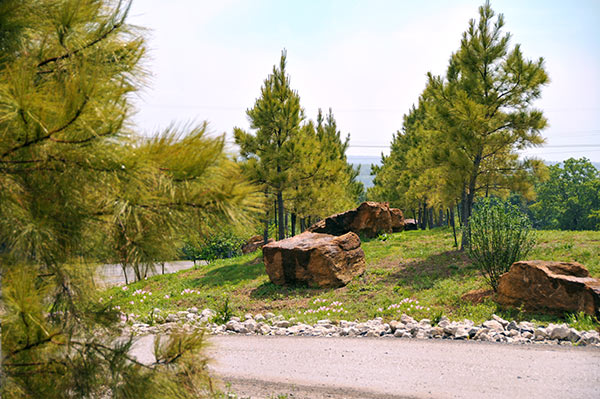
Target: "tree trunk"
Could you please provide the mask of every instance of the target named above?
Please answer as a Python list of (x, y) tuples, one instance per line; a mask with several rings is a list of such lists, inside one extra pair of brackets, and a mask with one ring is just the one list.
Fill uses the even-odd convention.
[(480, 156), (476, 156), (474, 163), (474, 171), (469, 182), (468, 191), (462, 193), (464, 197), (463, 212), (463, 232), (461, 246), (461, 250), (463, 250), (470, 245), (470, 238), (469, 219), (471, 215), (473, 206), (475, 193), (476, 183), (480, 161), (481, 160)]
[(292, 237), (295, 236), (296, 226), (296, 215), (297, 214), (293, 213), (291, 215), (291, 235)]
[(454, 207), (450, 210), (449, 211), (449, 224), (450, 222), (453, 230), (453, 235), (456, 249), (457, 248), (458, 248), (457, 236), (456, 231), (455, 224), (454, 211)]
[(162, 273), (164, 276), (165, 272), (165, 262), (161, 262)]
[(289, 232), (288, 227), (289, 226), (288, 221), (288, 212), (285, 212), (285, 219), (284, 217), (285, 223), (284, 222), (285, 232), (285, 237), (287, 237), (289, 236)]
[(281, 240), (285, 238), (285, 227), (283, 222), (282, 224), (282, 222), (284, 218), (284, 208), (283, 195), (281, 191), (277, 191), (277, 198), (278, 224), (278, 239)]
[(126, 271), (126, 266), (125, 264), (121, 264), (121, 268), (122, 268), (124, 275), (125, 283), (127, 286), (128, 282), (128, 277)]
[(427, 224), (429, 219), (428, 214), (428, 209), (425, 202), (424, 201), (423, 206), (422, 221), (421, 228), (422, 230), (426, 230), (427, 228)]
[(277, 232), (279, 227), (278, 212), (278, 208), (277, 203), (278, 195), (274, 202), (274, 222), (276, 230)]
[(433, 208), (429, 208), (428, 212), (429, 220), (428, 226), (429, 228), (430, 229), (434, 227), (434, 220), (433, 215), (434, 217), (434, 212)]
[(460, 249), (463, 251), (468, 244), (469, 240), (468, 234), (469, 236), (468, 227), (468, 201), (467, 197), (468, 197), (466, 190), (463, 190), (463, 197), (461, 203), (461, 216), (462, 234), (461, 245)]
[(305, 218), (303, 217), (301, 218), (300, 219), (300, 231), (301, 233), (305, 231)]
[(263, 233), (263, 244), (265, 244), (268, 242), (269, 234), (269, 220), (267, 217), (265, 220), (265, 225)]

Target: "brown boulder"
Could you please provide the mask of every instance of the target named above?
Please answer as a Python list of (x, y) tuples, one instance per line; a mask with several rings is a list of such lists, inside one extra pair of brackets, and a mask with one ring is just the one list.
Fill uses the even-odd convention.
[(353, 277), (362, 274), (365, 270), (364, 252), (360, 246), (360, 238), (352, 232), (339, 236), (307, 232), (305, 232), (297, 236), (267, 244), (263, 248), (263, 257), (267, 273), (272, 282), (279, 285), (299, 283), (306, 283), (310, 286), (327, 287), (338, 287), (346, 285)]
[(415, 219), (405, 219), (404, 222), (404, 230), (408, 231), (411, 230), (416, 230), (419, 228)]
[[(254, 252), (258, 249), (264, 246), (263, 236), (257, 235), (252, 237), (243, 245), (241, 249), (243, 254), (248, 254)], [(275, 241), (273, 239), (268, 239), (268, 243)]]
[(337, 235), (341, 235), (350, 232), (361, 234), (370, 238), (375, 237), (381, 233), (389, 233), (402, 231), (404, 227), (404, 221), (402, 211), (394, 208), (390, 208), (388, 203), (368, 202), (363, 202), (358, 208), (330, 216), (318, 222), (309, 228), (308, 231), (318, 233)]
[(392, 232), (400, 232), (404, 230), (404, 220), (403, 213), (400, 209), (394, 208), (389, 208), (390, 211), (391, 221)]
[(578, 312), (582, 311), (593, 316), (600, 316), (600, 280), (590, 277), (587, 269), (579, 263), (541, 261), (537, 260), (516, 262), (512, 265), (509, 271), (500, 277), (496, 298), (497, 302), (503, 305), (516, 306), (522, 305), (529, 310), (547, 310), (563, 312)]

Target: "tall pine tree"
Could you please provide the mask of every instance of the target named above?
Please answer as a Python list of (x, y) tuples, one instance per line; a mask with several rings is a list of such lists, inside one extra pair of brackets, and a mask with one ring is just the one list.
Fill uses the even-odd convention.
[[(453, 54), (445, 78), (429, 75), (429, 93), (435, 100), (430, 116), (431, 158), (443, 164), (455, 175), (459, 174), (461, 183), (461, 215), (463, 226), (467, 226), (476, 195), (496, 189), (508, 189), (511, 185), (523, 190), (529, 190), (533, 183), (527, 177), (534, 167), (542, 166), (538, 161), (520, 161), (516, 151), (544, 143), (540, 133), (547, 123), (541, 111), (533, 108), (533, 102), (541, 96), (541, 87), (549, 82), (542, 57), (535, 61), (525, 59), (518, 44), (509, 49), (510, 34), (503, 34), (504, 19), (502, 14), (496, 16), (488, 1), (479, 10), (479, 21), (471, 20), (468, 29), (463, 35), (459, 51)], [(464, 228), (462, 245), (468, 245), (467, 228)]]
[(290, 186), (290, 177), (297, 155), (295, 138), (299, 133), (301, 123), (304, 118), (298, 93), (291, 88), (290, 79), (286, 72), (286, 50), (281, 55), (279, 66), (275, 65), (272, 72), (266, 79), (261, 89), (261, 96), (256, 99), (254, 107), (247, 110), (247, 115), (250, 121), (250, 127), (255, 130), (255, 134), (251, 134), (239, 128), (234, 129), (235, 142), (240, 146), (240, 156), (249, 161), (246, 166), (252, 178), (256, 181), (265, 185), (267, 193), (272, 193), (276, 196), (278, 227), (278, 239), (285, 239), (285, 224), (283, 223), (285, 211), (284, 202), (284, 191)]

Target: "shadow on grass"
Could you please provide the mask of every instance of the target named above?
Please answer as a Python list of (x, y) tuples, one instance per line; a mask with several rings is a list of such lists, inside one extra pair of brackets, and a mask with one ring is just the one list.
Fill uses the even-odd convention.
[(195, 285), (214, 286), (221, 286), (226, 284), (231, 285), (235, 285), (241, 282), (253, 280), (265, 274), (264, 263), (253, 263), (252, 261), (247, 263), (237, 263), (216, 268), (209, 271), (195, 280)]
[(418, 290), (432, 288), (438, 280), (446, 279), (458, 275), (473, 274), (476, 270), (472, 263), (464, 252), (454, 250), (444, 252), (430, 256), (423, 260), (414, 261), (403, 263), (391, 261), (382, 261), (380, 267), (383, 267), (394, 270), (377, 281), (380, 283), (406, 286)]

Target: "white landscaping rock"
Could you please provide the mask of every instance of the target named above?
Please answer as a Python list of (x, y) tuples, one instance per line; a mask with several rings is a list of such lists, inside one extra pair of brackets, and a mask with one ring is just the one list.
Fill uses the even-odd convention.
[(546, 329), (550, 338), (551, 339), (566, 340), (569, 335), (570, 331), (566, 324), (557, 325), (551, 324)]
[(499, 332), (504, 331), (503, 325), (499, 322), (496, 320), (489, 320), (482, 323), (483, 327)]

